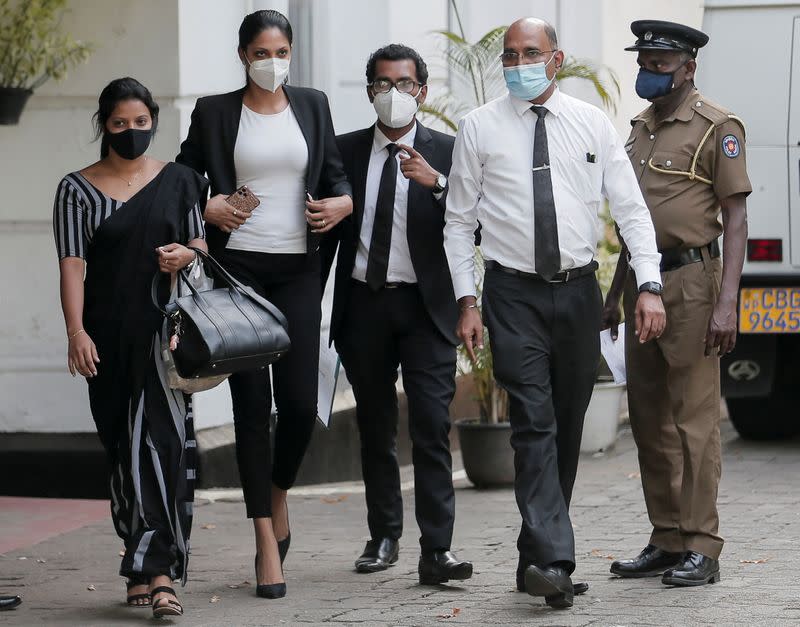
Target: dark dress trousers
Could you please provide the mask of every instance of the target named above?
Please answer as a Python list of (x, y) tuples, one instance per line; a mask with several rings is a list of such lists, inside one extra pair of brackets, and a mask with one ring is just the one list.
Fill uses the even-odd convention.
[[(455, 390), (456, 328), (459, 311), (443, 246), (444, 198), (436, 199), (431, 191), (410, 180), (407, 201), (407, 237), (411, 260), (418, 283), (372, 291), (366, 284), (352, 279), (365, 203), (367, 177), (375, 126), (336, 137), (346, 172), (353, 186), (354, 213), (336, 228), (339, 242), (330, 338), (335, 343), (356, 398), (370, 537), (398, 539), (402, 533), (403, 510), (396, 450), (398, 403), (395, 387), (398, 365), (402, 368), (404, 389), (407, 396), (415, 482), (415, 505), (423, 552), (450, 548), (454, 521), (454, 496), (449, 439), (449, 406)], [(454, 139), (417, 123), (414, 147), (435, 170), (449, 175)]]

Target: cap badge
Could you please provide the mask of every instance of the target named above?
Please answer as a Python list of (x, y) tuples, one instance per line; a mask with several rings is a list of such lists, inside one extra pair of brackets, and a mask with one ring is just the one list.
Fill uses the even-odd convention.
[(652, 39), (653, 35), (654, 34), (650, 31), (648, 31), (644, 34), (643, 38), (645, 41), (649, 41)]

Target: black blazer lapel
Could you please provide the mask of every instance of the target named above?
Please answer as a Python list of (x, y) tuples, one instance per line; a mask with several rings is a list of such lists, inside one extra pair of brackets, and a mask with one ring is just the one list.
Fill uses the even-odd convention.
[(231, 189), (221, 193), (232, 193), (236, 186), (236, 178), (234, 158), (234, 151), (240, 123), (245, 87), (229, 94), (230, 98), (222, 110), (220, 131), (221, 147), (220, 153), (224, 159), (225, 177), (229, 182)]
[[(284, 85), (284, 91), (303, 135), (307, 146), (308, 154), (311, 155), (315, 153), (315, 146), (309, 134), (313, 124), (312, 113), (309, 109), (307, 100), (298, 96), (290, 85)], [(306, 174), (305, 186), (307, 191), (316, 185), (313, 181), (311, 187), (309, 184), (309, 176), (311, 167), (308, 167)], [(309, 162), (309, 166), (313, 165)]]
[[(412, 218), (417, 209), (430, 205), (430, 196), (431, 192), (411, 179), (409, 182), (409, 187), (407, 211), (408, 219)], [(419, 122), (417, 122), (416, 134), (413, 148), (429, 163), (432, 163), (432, 158), (435, 151), (435, 144), (429, 130)]]
[(374, 137), (374, 131), (375, 125), (363, 130), (363, 134), (354, 147), (352, 158), (353, 158), (353, 178), (352, 182), (354, 198), (354, 210), (355, 236), (358, 237), (360, 233), (363, 218), (366, 190), (367, 175)]

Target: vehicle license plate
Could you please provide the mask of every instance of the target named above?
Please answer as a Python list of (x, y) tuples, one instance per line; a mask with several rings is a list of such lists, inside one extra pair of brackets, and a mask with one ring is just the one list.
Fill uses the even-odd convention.
[(800, 333), (800, 287), (769, 287), (767, 288), (741, 288), (740, 293), (739, 316), (739, 331), (743, 333)]

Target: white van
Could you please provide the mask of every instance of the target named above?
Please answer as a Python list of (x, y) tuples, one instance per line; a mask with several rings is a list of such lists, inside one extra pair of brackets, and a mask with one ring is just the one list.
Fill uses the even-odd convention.
[(702, 93), (731, 110), (745, 121), (748, 171), (754, 189), (748, 200), (748, 246), (739, 297), (739, 338), (734, 352), (722, 360), (722, 389), (733, 424), (743, 437), (757, 439), (788, 437), (800, 432), (800, 2), (776, 1), (706, 0), (703, 29), (711, 39), (699, 56), (698, 86)]

